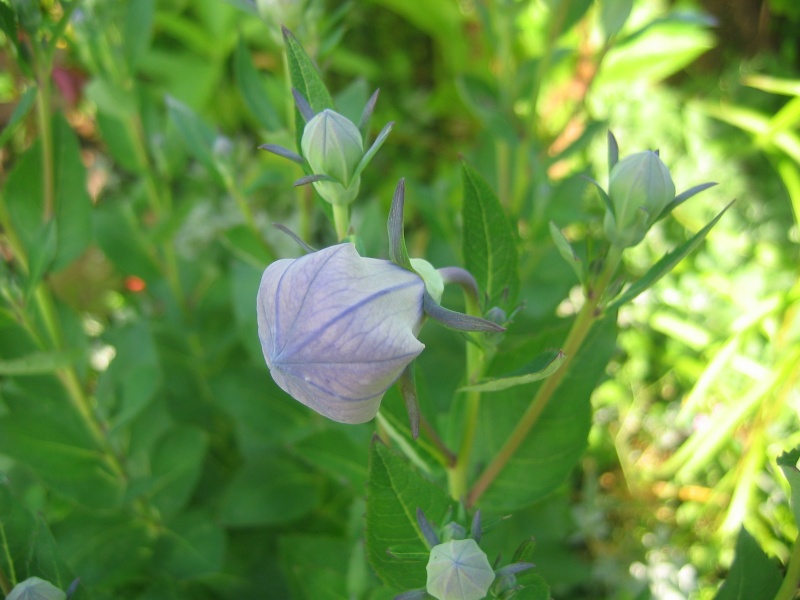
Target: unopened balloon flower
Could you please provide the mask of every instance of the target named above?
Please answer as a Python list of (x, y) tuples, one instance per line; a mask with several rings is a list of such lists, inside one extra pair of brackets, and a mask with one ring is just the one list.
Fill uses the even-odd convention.
[(360, 188), (361, 174), (390, 133), (393, 123), (387, 123), (370, 147), (365, 150), (369, 122), (378, 96), (377, 90), (365, 106), (358, 126), (334, 110), (327, 108), (315, 114), (305, 98), (298, 91), (292, 90), (299, 112), (306, 121), (300, 144), (302, 156), (278, 145), (264, 144), (260, 148), (294, 161), (304, 167), (308, 174), (295, 182), (295, 186), (311, 183), (322, 198), (331, 205), (346, 206), (354, 201)]

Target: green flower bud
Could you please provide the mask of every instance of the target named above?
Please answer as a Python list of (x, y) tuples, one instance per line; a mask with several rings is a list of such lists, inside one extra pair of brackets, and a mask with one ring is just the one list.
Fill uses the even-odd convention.
[(334, 205), (346, 205), (355, 200), (360, 184), (360, 176), (355, 173), (364, 156), (363, 140), (358, 127), (345, 117), (329, 109), (325, 109), (313, 117), (305, 126), (301, 142), (302, 152), (314, 174), (325, 175), (332, 179), (313, 182), (313, 185), (323, 199)]
[(614, 213), (607, 211), (604, 222), (605, 232), (611, 243), (621, 248), (632, 247), (641, 242), (647, 232), (662, 212), (675, 199), (675, 187), (668, 169), (656, 152), (646, 151), (625, 157), (613, 167), (610, 174), (608, 194)]
[(473, 538), (458, 540), (453, 540), (437, 545), (432, 548), (427, 566), (427, 593), (439, 600), (480, 600), (486, 596), (495, 578), (495, 574), (485, 554)]

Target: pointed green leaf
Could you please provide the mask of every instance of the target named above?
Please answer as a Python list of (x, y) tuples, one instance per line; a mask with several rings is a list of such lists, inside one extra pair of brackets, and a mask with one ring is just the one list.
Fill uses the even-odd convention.
[(559, 253), (575, 273), (580, 283), (584, 283), (584, 276), (581, 259), (575, 253), (562, 231), (557, 227), (555, 223), (551, 221), (549, 225), (551, 236)]
[(8, 376), (35, 375), (53, 372), (61, 368), (67, 367), (76, 361), (77, 357), (76, 352), (48, 352), (31, 354), (15, 359), (0, 359), (0, 375)]
[(566, 359), (566, 355), (560, 351), (551, 351), (538, 357), (523, 369), (516, 374), (495, 378), (490, 378), (473, 385), (466, 386), (459, 389), (460, 392), (472, 391), (487, 392), (501, 391), (509, 388), (534, 382), (548, 377), (557, 371)]
[[(6, 199), (9, 216), (31, 262), (38, 262), (41, 276), (49, 270), (57, 270), (66, 266), (81, 254), (92, 241), (91, 231), (92, 205), (86, 187), (86, 170), (81, 160), (78, 139), (62, 115), (56, 114), (53, 118), (53, 217), (55, 221), (55, 233), (45, 231), (43, 171), (40, 141), (33, 144), (16, 162), (6, 181)], [(47, 253), (41, 244), (56, 242), (55, 254)]]
[[(286, 49), (291, 85), (296, 90), (306, 99), (315, 114), (327, 108), (333, 109), (333, 101), (314, 64), (297, 39), (287, 28), (283, 27), (283, 35)], [(301, 114), (296, 111), (296, 129), (297, 147), (300, 148), (300, 141), (302, 137), (304, 123)]]
[(610, 198), (608, 194), (596, 180), (590, 177), (586, 176), (582, 177), (594, 185), (605, 207), (609, 213), (613, 216), (615, 216), (615, 210)]
[[(64, 561), (42, 514), (34, 516), (17, 496), (9, 483), (0, 477), (0, 572), (7, 574), (14, 572), (20, 581), (32, 576), (39, 576), (65, 589), (75, 577)], [(13, 565), (9, 564), (9, 558)]]
[(727, 578), (713, 600), (740, 600), (762, 598), (766, 599), (773, 598), (781, 585), (781, 575), (777, 566), (766, 554), (755, 540), (743, 527), (736, 541), (735, 557)]
[(54, 221), (52, 220), (42, 226), (39, 239), (30, 249), (28, 259), (28, 265), (29, 275), (25, 295), (26, 301), (30, 299), (33, 293), (41, 280), (49, 270), (54, 260), (57, 249), (57, 229)]
[(360, 175), (375, 155), (385, 141), (392, 129), (394, 122), (390, 122), (383, 128), (370, 148), (366, 152), (357, 166), (352, 177), (354, 179)]
[(608, 155), (608, 167), (609, 175), (614, 166), (618, 163), (619, 159), (619, 149), (617, 141), (615, 137), (611, 131), (608, 131), (607, 137)]
[(238, 88), (246, 106), (262, 128), (272, 131), (282, 128), (282, 121), (277, 110), (272, 104), (263, 84), (262, 76), (256, 69), (253, 63), (249, 52), (242, 38), (239, 39), (234, 56), (234, 74)]
[(416, 515), (419, 507), (432, 522), (441, 521), (451, 503), (445, 492), (426, 479), (403, 458), (378, 441), (374, 441), (371, 448), (367, 489), (366, 538), (368, 560), (377, 574), (385, 583), (398, 591), (424, 587), (426, 580), (425, 562), (394, 558), (386, 552), (395, 546), (427, 554), (428, 548), (424, 533), (420, 528)]
[(697, 185), (677, 195), (672, 202), (668, 204), (658, 216), (656, 220), (659, 220), (665, 217), (672, 212), (675, 208), (695, 195), (718, 184), (714, 182), (708, 182), (706, 183)]
[(220, 176), (215, 161), (213, 153), (213, 147), (216, 136), (215, 131), (208, 125), (187, 105), (172, 97), (167, 97), (166, 101), (169, 115), (179, 134), (187, 151), (208, 169), (210, 173)]
[(11, 138), (20, 122), (26, 117), (35, 100), (38, 88), (34, 85), (26, 90), (20, 98), (10, 117), (0, 133), (0, 148), (2, 148)]
[(368, 132), (371, 119), (379, 94), (379, 90), (376, 90), (368, 100), (362, 112), (359, 122), (358, 127), (363, 137), (366, 138)]
[(519, 278), (517, 264), (516, 236), (496, 196), (486, 181), (466, 162), (462, 160), (462, 177), (464, 198), (462, 211), (464, 223), (462, 246), (466, 269), (473, 274), (481, 291), (488, 296), (487, 307), (500, 306), (511, 306), (515, 303), (519, 285)]
[(658, 280), (677, 266), (678, 263), (701, 243), (709, 232), (734, 202), (730, 202), (719, 214), (694, 236), (670, 252), (666, 254), (649, 269), (645, 275), (629, 287), (606, 307), (606, 311), (614, 311), (623, 304), (630, 301), (655, 284)]
[(215, 515), (196, 512), (180, 513), (176, 518), (160, 529), (160, 536), (155, 546), (153, 566), (168, 577), (180, 580), (214, 575), (222, 569), (225, 555), (226, 539), (225, 531), (215, 521)]

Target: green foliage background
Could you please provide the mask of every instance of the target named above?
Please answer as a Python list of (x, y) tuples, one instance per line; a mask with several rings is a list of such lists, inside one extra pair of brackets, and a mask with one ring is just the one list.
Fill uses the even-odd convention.
[[(712, 179), (721, 185), (682, 206), (625, 256), (626, 281), (636, 281), (661, 256), (682, 244), (737, 198), (703, 245), (612, 319), (600, 321), (582, 350), (579, 373), (566, 380), (519, 452), (479, 502), (488, 527), (481, 546), (508, 563), (520, 542), (532, 537), (543, 598), (720, 598), (780, 584), (779, 563), (789, 563), (798, 529), (789, 498), (796, 463), (777, 458), (798, 445), (800, 136), (797, 16), (787, 1), (763, 4), (772, 21), (751, 46), (727, 44), (729, 21), (692, 3), (569, 0), (520, 2), (404, 1), (273, 3), (242, 0), (19, 1), (0, 0), (0, 120), (0, 254), (0, 590), (35, 574), (64, 589), (80, 576), (74, 598), (331, 598), (382, 599), (425, 584), (423, 563), (388, 556), (386, 546), (424, 551), (412, 514), (419, 505), (438, 524), (452, 505), (431, 444), (411, 442), (399, 393), (390, 390), (383, 402), (391, 449), (372, 441), (376, 425), (345, 426), (327, 421), (287, 397), (270, 379), (258, 342), (254, 300), (262, 271), (275, 258), (299, 256), (301, 250), (270, 223), (281, 222), (317, 248), (337, 241), (310, 187), (292, 189), (301, 169), (255, 148), (266, 142), (294, 148), (297, 136), (281, 22), (294, 31), (330, 90), (305, 91), (356, 121), (373, 88), (382, 90), (372, 124), (397, 123), (364, 175), (352, 219), (367, 256), (387, 257), (385, 220), (397, 180), (407, 179), (406, 240), (410, 253), (436, 265), (482, 266), (490, 255), (464, 237), (494, 196), (509, 216), (486, 235), (508, 269), (474, 273), (495, 304), (521, 308), (485, 374), (511, 373), (545, 349), (558, 347), (576, 310), (577, 275), (562, 259), (551, 237), (550, 221), (566, 233), (587, 273), (601, 236), (603, 207), (585, 176), (607, 182), (606, 130), (614, 130), (624, 154), (657, 147), (681, 190)], [(427, 325), (420, 338), (428, 347), (416, 366), (422, 409), (449, 447), (458, 447), (463, 434), (464, 343), (460, 335)], [(540, 383), (484, 397), (469, 476), (475, 479), (500, 448)], [(459, 294), (447, 291), (443, 304), (463, 308)], [(518, 286), (509, 257), (518, 256)]]

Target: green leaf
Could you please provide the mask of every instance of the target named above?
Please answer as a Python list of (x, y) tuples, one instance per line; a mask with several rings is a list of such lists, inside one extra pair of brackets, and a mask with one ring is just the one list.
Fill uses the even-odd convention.
[(135, 72), (140, 59), (147, 51), (151, 42), (155, 9), (155, 0), (137, 0), (128, 4), (124, 26), (124, 52), (126, 60), (131, 71)]
[(551, 596), (550, 587), (544, 578), (538, 575), (529, 576), (530, 581), (521, 586), (513, 597), (513, 600), (550, 600)]
[(57, 249), (57, 229), (54, 221), (51, 220), (41, 226), (39, 241), (30, 248), (28, 259), (28, 278), (25, 296), (26, 301), (30, 299), (32, 295), (39, 283), (50, 268), (54, 260)]
[(534, 382), (548, 377), (558, 370), (566, 359), (566, 355), (559, 351), (552, 351), (541, 355), (515, 374), (501, 377), (485, 379), (478, 383), (460, 388), (460, 392), (472, 391), (487, 392), (501, 391), (509, 388)]
[(123, 121), (130, 119), (135, 113), (137, 109), (136, 97), (132, 95), (130, 90), (125, 89), (108, 80), (98, 77), (89, 82), (84, 89), (86, 95), (97, 107), (98, 111), (107, 115)]
[(462, 162), (462, 176), (464, 199), (462, 212), (464, 221), (462, 248), (466, 267), (475, 278), (481, 291), (488, 296), (487, 308), (495, 306), (513, 306), (519, 287), (519, 278), (517, 268), (517, 256), (514, 233), (506, 216), (496, 196), (486, 181), (472, 168), (466, 162)]
[(80, 159), (80, 148), (77, 138), (63, 117), (59, 113), (53, 117), (53, 209), (54, 213), (56, 250), (50, 264), (48, 252), (43, 251), (42, 246), (52, 243), (44, 215), (44, 194), (42, 158), (40, 140), (33, 144), (14, 165), (6, 183), (6, 200), (10, 218), (31, 262), (31, 266), (43, 269), (39, 275), (65, 267), (81, 254), (91, 242), (91, 202), (86, 187), (86, 170)]
[(374, 441), (370, 450), (369, 475), (367, 487), (366, 539), (368, 560), (377, 574), (387, 585), (402, 591), (425, 586), (426, 578), (425, 562), (404, 560), (392, 557), (386, 552), (393, 547), (401, 547), (427, 553), (425, 538), (417, 523), (416, 512), (419, 507), (432, 522), (437, 522), (443, 518), (450, 504), (450, 500), (444, 492), (425, 478), (404, 459), (378, 441)]
[[(306, 435), (311, 417), (310, 412), (280, 389), (270, 376), (266, 366), (262, 364), (260, 368), (244, 365), (235, 370), (231, 370), (210, 382), (214, 397), (224, 399), (222, 407), (232, 420), (238, 448), (245, 458), (256, 461), (261, 457), (270, 454), (279, 446), (298, 439)], [(250, 334), (257, 338), (254, 329)], [(258, 352), (262, 352), (259, 345)]]
[(297, 39), (288, 29), (284, 28), (283, 33), (286, 49), (292, 86), (302, 94), (316, 114), (327, 108), (333, 108), (333, 101), (314, 64)]
[(734, 560), (727, 578), (715, 597), (715, 600), (746, 600), (758, 598), (773, 598), (780, 586), (782, 579), (780, 572), (776, 564), (768, 557), (749, 533), (743, 528), (740, 532), (737, 540)]
[(278, 112), (271, 102), (259, 73), (254, 66), (244, 40), (240, 38), (234, 57), (234, 74), (238, 88), (247, 107), (262, 128), (272, 131), (282, 128), (282, 122)]
[(0, 359), (0, 375), (10, 376), (29, 375), (34, 375), (50, 373), (62, 368), (67, 367), (74, 363), (77, 359), (76, 353), (71, 351), (65, 351), (61, 352), (44, 352), (31, 354), (15, 359)]
[(561, 257), (566, 261), (575, 273), (579, 281), (583, 284), (584, 276), (581, 259), (575, 253), (568, 240), (554, 222), (550, 221), (549, 225), (551, 236)]
[(662, 277), (674, 269), (681, 260), (699, 246), (707, 235), (733, 203), (732, 201), (710, 222), (691, 238), (670, 252), (666, 254), (658, 261), (638, 280), (627, 288), (606, 307), (606, 311), (615, 311), (622, 305), (630, 301), (652, 286)]
[(213, 575), (221, 570), (224, 562), (226, 543), (225, 531), (215, 523), (214, 515), (197, 512), (178, 515), (173, 521), (168, 522), (155, 546), (153, 564), (168, 577), (183, 580)]
[(92, 203), (86, 187), (87, 173), (81, 159), (81, 150), (77, 137), (61, 113), (54, 117), (53, 128), (55, 212), (57, 230), (57, 250), (52, 269), (57, 271), (66, 266), (83, 253), (92, 241), (92, 214)]
[(254, 1), (255, 0), (222, 0), (227, 4), (232, 6), (248, 14), (258, 17), (259, 15), (258, 10)]
[(0, 150), (10, 140), (20, 122), (26, 117), (35, 100), (38, 88), (33, 85), (24, 92), (4, 127), (0, 133)]
[(790, 485), (791, 492), (791, 496), (790, 500), (794, 515), (796, 524), (800, 524), (800, 469), (798, 469), (798, 461), (800, 461), (800, 446), (790, 451), (784, 453), (777, 458), (777, 463)]
[[(58, 551), (55, 541), (42, 516), (34, 516), (23, 504), (21, 500), (16, 496), (8, 483), (0, 482), (0, 571), (6, 573), (15, 572), (19, 581), (35, 575), (46, 579), (61, 587), (66, 588), (74, 578)], [(9, 556), (13, 562), (13, 570), (8, 562)]]
[(83, 505), (99, 509), (117, 507), (122, 498), (124, 482), (115, 470), (81, 415), (73, 408), (73, 404), (56, 378), (49, 376), (28, 376), (5, 384), (3, 392), (3, 400), (8, 412), (0, 418), (0, 453), (13, 458), (28, 466), (47, 484), (65, 496)]
[(152, 477), (149, 486), (151, 490), (150, 496), (152, 504), (166, 517), (177, 514), (188, 501), (200, 476), (207, 447), (207, 438), (203, 432), (190, 426), (176, 426), (165, 433), (155, 449), (151, 458)]
[(295, 444), (293, 449), (298, 459), (317, 467), (321, 472), (345, 485), (349, 485), (360, 493), (367, 479), (367, 456), (366, 447), (357, 445), (342, 432), (334, 429), (325, 429)]
[[(516, 452), (480, 500), (480, 508), (503, 514), (509, 513), (538, 501), (558, 488), (579, 460), (586, 447), (592, 412), (590, 397), (615, 349), (616, 331), (615, 317), (611, 316), (595, 324), (587, 339), (574, 359), (538, 420)], [(496, 402), (482, 402), (479, 437), (482, 460), (489, 460), (498, 452), (530, 403), (536, 388), (521, 386), (507, 391), (500, 411)], [(562, 342), (564, 329), (543, 333), (527, 343), (536, 348), (551, 347)], [(506, 359), (501, 353), (493, 363), (502, 365)]]
[(216, 137), (215, 131), (210, 127), (187, 105), (172, 97), (167, 97), (168, 112), (188, 152), (193, 156), (213, 174), (221, 178), (213, 153), (213, 148)]
[(286, 524), (298, 519), (315, 508), (320, 500), (320, 491), (315, 477), (306, 469), (288, 458), (275, 454), (271, 454), (247, 461), (236, 474), (228, 487), (221, 509), (220, 519), (225, 526), (236, 527)]
[(154, 570), (152, 546), (156, 533), (154, 525), (141, 516), (133, 516), (127, 511), (95, 511), (83, 510), (78, 507), (71, 510), (68, 517), (59, 522), (58, 533), (58, 547), (63, 556), (69, 556), (71, 568), (80, 575), (81, 584), (78, 590), (116, 587), (132, 582), (141, 583), (141, 573)]
[[(293, 88), (305, 98), (315, 114), (327, 108), (333, 109), (333, 101), (314, 64), (299, 42), (291, 32), (284, 26), (283, 35), (286, 48), (290, 79)], [(304, 121), (300, 113), (296, 110), (296, 127), (297, 147), (300, 148), (300, 141), (302, 137)]]
[(616, 44), (608, 54), (602, 65), (598, 78), (604, 82), (619, 82), (634, 77), (639, 81), (659, 81), (677, 72), (693, 61), (701, 54), (713, 48), (715, 44), (714, 36), (706, 28), (706, 22), (681, 21), (676, 19), (671, 21), (663, 20), (653, 23), (643, 31), (635, 34)]
[(295, 592), (292, 597), (319, 600), (348, 600), (346, 575), (352, 549), (346, 540), (323, 535), (302, 535), (294, 534), (281, 537), (279, 546), (281, 561)]

